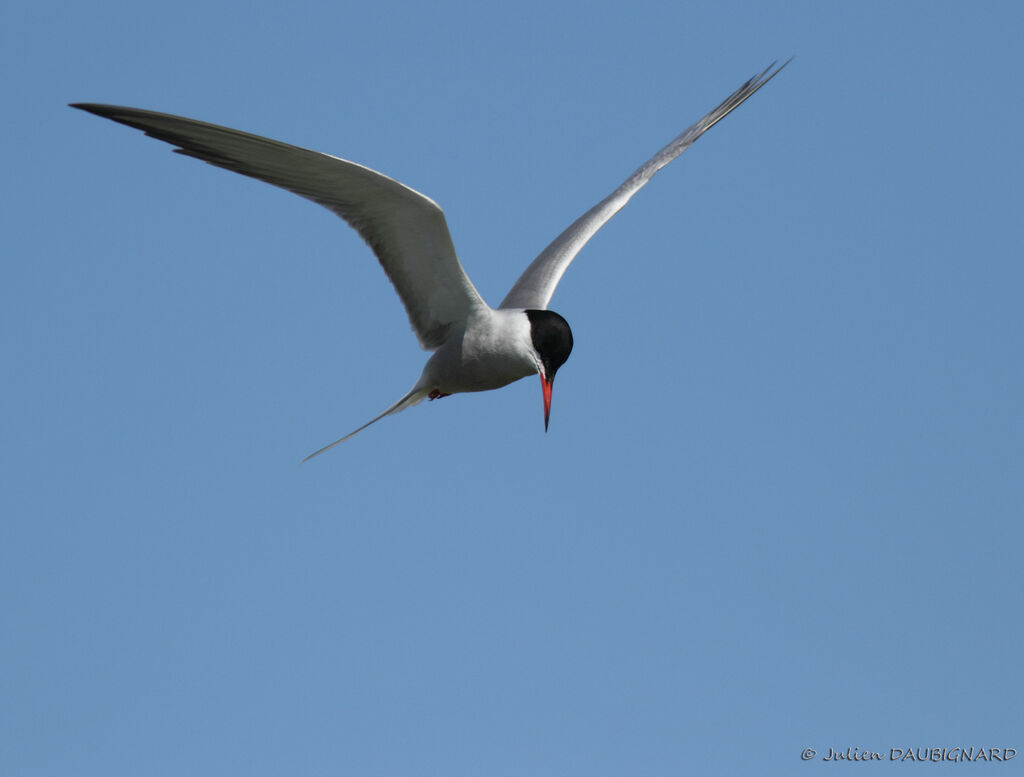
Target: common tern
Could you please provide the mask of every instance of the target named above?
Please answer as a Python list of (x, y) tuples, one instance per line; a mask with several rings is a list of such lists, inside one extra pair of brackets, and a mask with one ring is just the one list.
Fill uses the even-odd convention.
[(433, 200), (387, 176), (350, 161), (240, 131), (187, 118), (147, 110), (94, 103), (75, 103), (71, 106), (143, 131), (148, 135), (176, 146), (175, 152), (278, 186), (326, 207), (351, 225), (371, 248), (402, 301), (421, 346), (432, 353), (414, 386), (389, 408), (354, 431), (307, 456), (303, 462), (347, 440), (380, 419), (421, 402), (458, 393), (496, 389), (536, 373), (542, 384), (545, 431), (549, 422), (552, 387), (557, 370), (567, 361), (574, 342), (567, 320), (546, 308), (564, 272), (586, 242), (660, 170), (774, 77), (789, 61), (777, 67), (773, 64), (744, 83), (724, 101), (658, 151), (613, 192), (570, 225), (528, 266), (496, 309), (489, 306), (478, 293), (459, 262), (441, 209)]

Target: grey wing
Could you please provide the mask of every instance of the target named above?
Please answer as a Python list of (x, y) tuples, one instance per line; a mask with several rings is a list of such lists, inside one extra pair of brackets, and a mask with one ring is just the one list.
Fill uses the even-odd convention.
[(755, 93), (788, 64), (789, 60), (776, 68), (774, 63), (757, 75), (747, 81), (719, 105), (674, 139), (646, 162), (612, 193), (580, 217), (564, 231), (533, 261), (516, 282), (502, 302), (500, 308), (546, 309), (560, 279), (577, 254), (595, 233), (613, 216), (662, 168), (681, 154), (709, 129)]
[(371, 247), (402, 301), (422, 347), (433, 350), (443, 344), (453, 323), (464, 321), (472, 309), (485, 304), (466, 275), (456, 254), (441, 208), (430, 199), (399, 182), (363, 166), (339, 158), (221, 126), (152, 111), (100, 104), (71, 104), (75, 107), (141, 130), (148, 135), (176, 146), (175, 152), (278, 186), (326, 207), (350, 224)]

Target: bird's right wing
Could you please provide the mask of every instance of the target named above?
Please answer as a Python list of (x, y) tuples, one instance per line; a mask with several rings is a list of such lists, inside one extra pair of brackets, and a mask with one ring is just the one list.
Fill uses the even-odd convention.
[(595, 233), (628, 202), (630, 198), (662, 168), (685, 151), (704, 133), (755, 93), (788, 64), (788, 61), (776, 68), (774, 63), (745, 83), (718, 106), (678, 136), (645, 163), (611, 194), (588, 211), (565, 230), (528, 266), (501, 303), (500, 308), (546, 309), (560, 279), (577, 254)]
[(140, 109), (85, 103), (71, 106), (141, 130), (148, 135), (176, 146), (176, 152), (281, 187), (328, 208), (352, 226), (373, 250), (400, 297), (422, 347), (433, 350), (444, 343), (453, 324), (462, 324), (473, 309), (485, 305), (459, 262), (441, 208), (430, 199), (399, 182), (363, 166), (339, 158), (240, 131), (187, 118)]

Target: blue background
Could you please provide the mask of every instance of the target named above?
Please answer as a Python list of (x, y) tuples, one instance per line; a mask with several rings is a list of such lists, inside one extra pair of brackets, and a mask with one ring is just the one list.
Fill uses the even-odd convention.
[[(111, 2), (12, 5), (0, 25), (4, 153), (0, 327), (3, 391), (0, 508), (0, 772), (12, 775), (813, 775), (853, 770), (1018, 774), (1024, 757), (1021, 504), (1024, 500), (1020, 37), (1024, 16), (1018, 3), (337, 3)], [(68, 101), (112, 102), (197, 117), (335, 154), (393, 175), (443, 205), (465, 269), (492, 304), (550, 240), (660, 147), (768, 63), (794, 55), (789, 68), (654, 179), (584, 248), (551, 302), (572, 324), (577, 344), (555, 387), (550, 433), (544, 435), (539, 380), (425, 404), (381, 423), (305, 466), (300, 458), (370, 418), (408, 390), (424, 362), (398, 300), (367, 247), (336, 217), (288, 193), (178, 156), (140, 133), (66, 108)], [(835, 766), (820, 760), (829, 748), (1017, 747), (1016, 764)]]

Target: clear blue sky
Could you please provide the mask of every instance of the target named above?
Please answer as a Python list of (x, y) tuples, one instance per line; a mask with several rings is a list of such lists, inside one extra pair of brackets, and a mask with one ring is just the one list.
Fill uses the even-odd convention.
[[(18, 3), (2, 13), (0, 59), (4, 75), (0, 351), (4, 372), (0, 504), (0, 772), (6, 775), (281, 775), (438, 776), (812, 775), (850, 772), (1012, 774), (1024, 765), (1023, 583), (1024, 411), (1020, 32), (1024, 19), (1019, 3), (294, 3), (100, 3)], [(422, 404), (300, 467), (300, 458), (372, 417), (412, 385), (424, 360), (398, 301), (367, 247), (336, 217), (290, 194), (173, 154), (139, 132), (66, 108), (68, 101), (112, 102), (193, 116), (336, 154), (386, 172), (444, 206), (462, 262), (485, 298), (495, 303), (539, 250), (657, 149), (770, 61), (793, 56), (790, 67), (664, 171), (584, 248), (551, 303), (572, 323), (577, 346), (556, 382), (550, 432), (544, 435), (539, 381)], [(829, 748), (974, 747), (1018, 748), (1015, 764), (838, 766), (820, 760)]]

